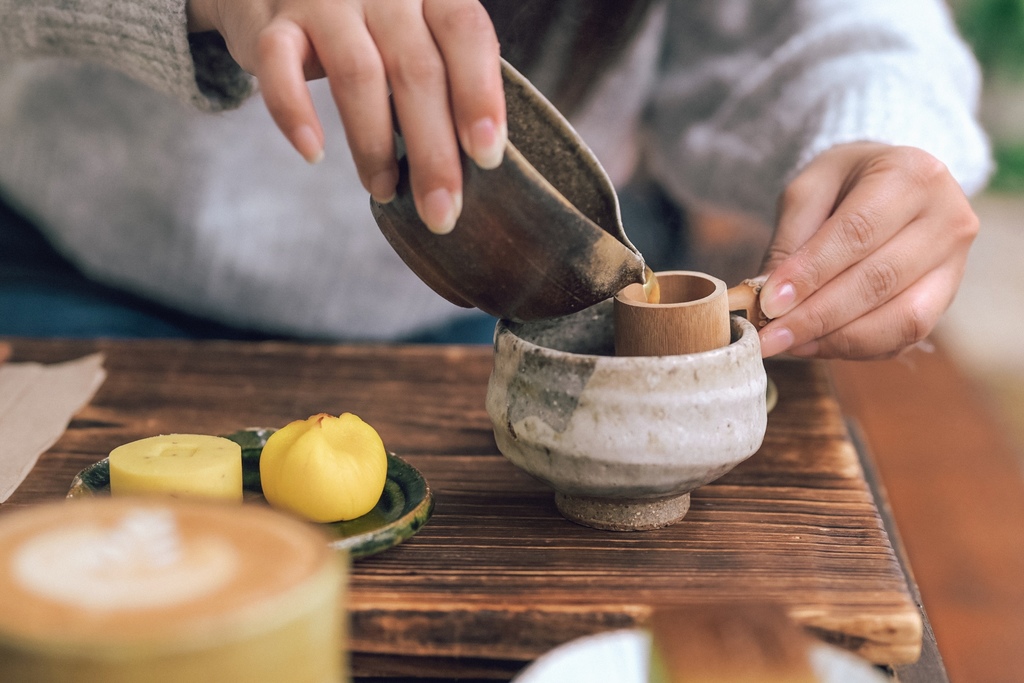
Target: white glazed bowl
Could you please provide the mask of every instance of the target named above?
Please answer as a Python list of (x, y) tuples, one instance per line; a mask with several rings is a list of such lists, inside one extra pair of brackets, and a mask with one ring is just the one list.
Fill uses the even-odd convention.
[(561, 514), (574, 521), (599, 528), (618, 530), (654, 529), (681, 520), (689, 506), (689, 492), (725, 474), (759, 449), (767, 425), (766, 380), (756, 329), (742, 317), (731, 317), (732, 343), (704, 353), (654, 357), (615, 357), (611, 300), (569, 316), (534, 323), (499, 322), (495, 332), (495, 359), (485, 402), (499, 450), (514, 464), (553, 487)]

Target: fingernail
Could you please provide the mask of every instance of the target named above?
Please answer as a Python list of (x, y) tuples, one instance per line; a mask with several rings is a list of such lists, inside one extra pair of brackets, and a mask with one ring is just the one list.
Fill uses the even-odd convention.
[(470, 129), (470, 155), (481, 169), (493, 169), (499, 166), (503, 158), (507, 136), (507, 124), (497, 126), (492, 118), (484, 118), (473, 123)]
[(785, 351), (793, 345), (795, 338), (791, 330), (784, 327), (771, 327), (769, 326), (762, 331), (760, 335), (761, 354), (763, 358), (767, 358), (776, 355)]
[(293, 134), (293, 143), (296, 149), (309, 164), (316, 164), (323, 160), (324, 156), (324, 151), (318, 137), (309, 126), (300, 126)]
[(802, 357), (816, 356), (820, 348), (820, 343), (817, 341), (811, 341), (796, 347), (791, 348), (787, 351), (792, 355)]
[(760, 304), (762, 312), (770, 319), (778, 318), (792, 310), (795, 306), (796, 298), (796, 289), (789, 281), (773, 286), (770, 281), (760, 293)]
[(377, 172), (370, 180), (370, 192), (375, 201), (381, 204), (386, 204), (390, 202), (395, 198), (397, 181), (397, 174), (392, 170)]
[(441, 235), (450, 233), (454, 227), (461, 211), (462, 198), (460, 193), (452, 193), (445, 189), (439, 188), (430, 192), (424, 197), (423, 204), (422, 217), (427, 226), (433, 233)]

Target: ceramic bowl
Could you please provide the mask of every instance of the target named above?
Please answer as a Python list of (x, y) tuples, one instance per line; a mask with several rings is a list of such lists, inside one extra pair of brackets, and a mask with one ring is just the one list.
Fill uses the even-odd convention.
[(495, 332), (495, 359), (485, 401), (499, 449), (511, 462), (554, 488), (557, 507), (567, 519), (602, 529), (637, 530), (662, 527), (682, 519), (689, 507), (689, 492), (727, 472), (759, 449), (766, 429), (766, 376), (755, 326), (737, 315), (731, 318), (731, 342), (726, 346), (701, 353), (667, 356), (615, 357), (612, 303), (607, 301), (574, 314), (553, 320), (529, 323), (499, 322)]

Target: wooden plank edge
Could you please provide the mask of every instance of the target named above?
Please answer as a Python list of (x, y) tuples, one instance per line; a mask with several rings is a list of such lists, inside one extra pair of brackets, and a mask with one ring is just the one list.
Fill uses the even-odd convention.
[(874, 497), (885, 529), (898, 561), (906, 577), (910, 594), (920, 613), (921, 639), (918, 655), (914, 660), (889, 667), (898, 680), (907, 683), (950, 683), (937, 643), (936, 638), (922, 600), (912, 569), (896, 524), (888, 494), (878, 472), (877, 467), (867, 448), (860, 425), (854, 420), (848, 419), (847, 424), (851, 440), (860, 458), (865, 478)]

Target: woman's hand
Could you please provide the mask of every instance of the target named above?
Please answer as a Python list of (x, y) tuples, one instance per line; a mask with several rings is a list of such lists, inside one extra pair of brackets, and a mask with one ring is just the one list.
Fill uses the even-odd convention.
[(237, 63), (258, 78), (266, 105), (279, 128), (301, 155), (313, 164), (322, 157), (324, 133), (304, 81), (327, 76), (362, 184), (378, 202), (393, 198), (398, 178), (389, 90), (405, 143), (414, 198), (420, 216), (433, 232), (450, 232), (462, 208), (462, 181), (459, 144), (480, 167), (493, 168), (501, 162), (507, 131), (505, 107), (497, 38), (486, 10), (475, 0), (190, 0), (187, 9), (190, 31), (219, 30)]
[(797, 356), (858, 359), (889, 357), (925, 338), (952, 301), (962, 278), (970, 246), (978, 230), (978, 221), (964, 193), (943, 164), (923, 150), (872, 143), (855, 143), (838, 146), (817, 156), (790, 184), (781, 197), (778, 223), (762, 272), (771, 274), (761, 292), (761, 308), (773, 321), (759, 332), (764, 358), (786, 351)]

